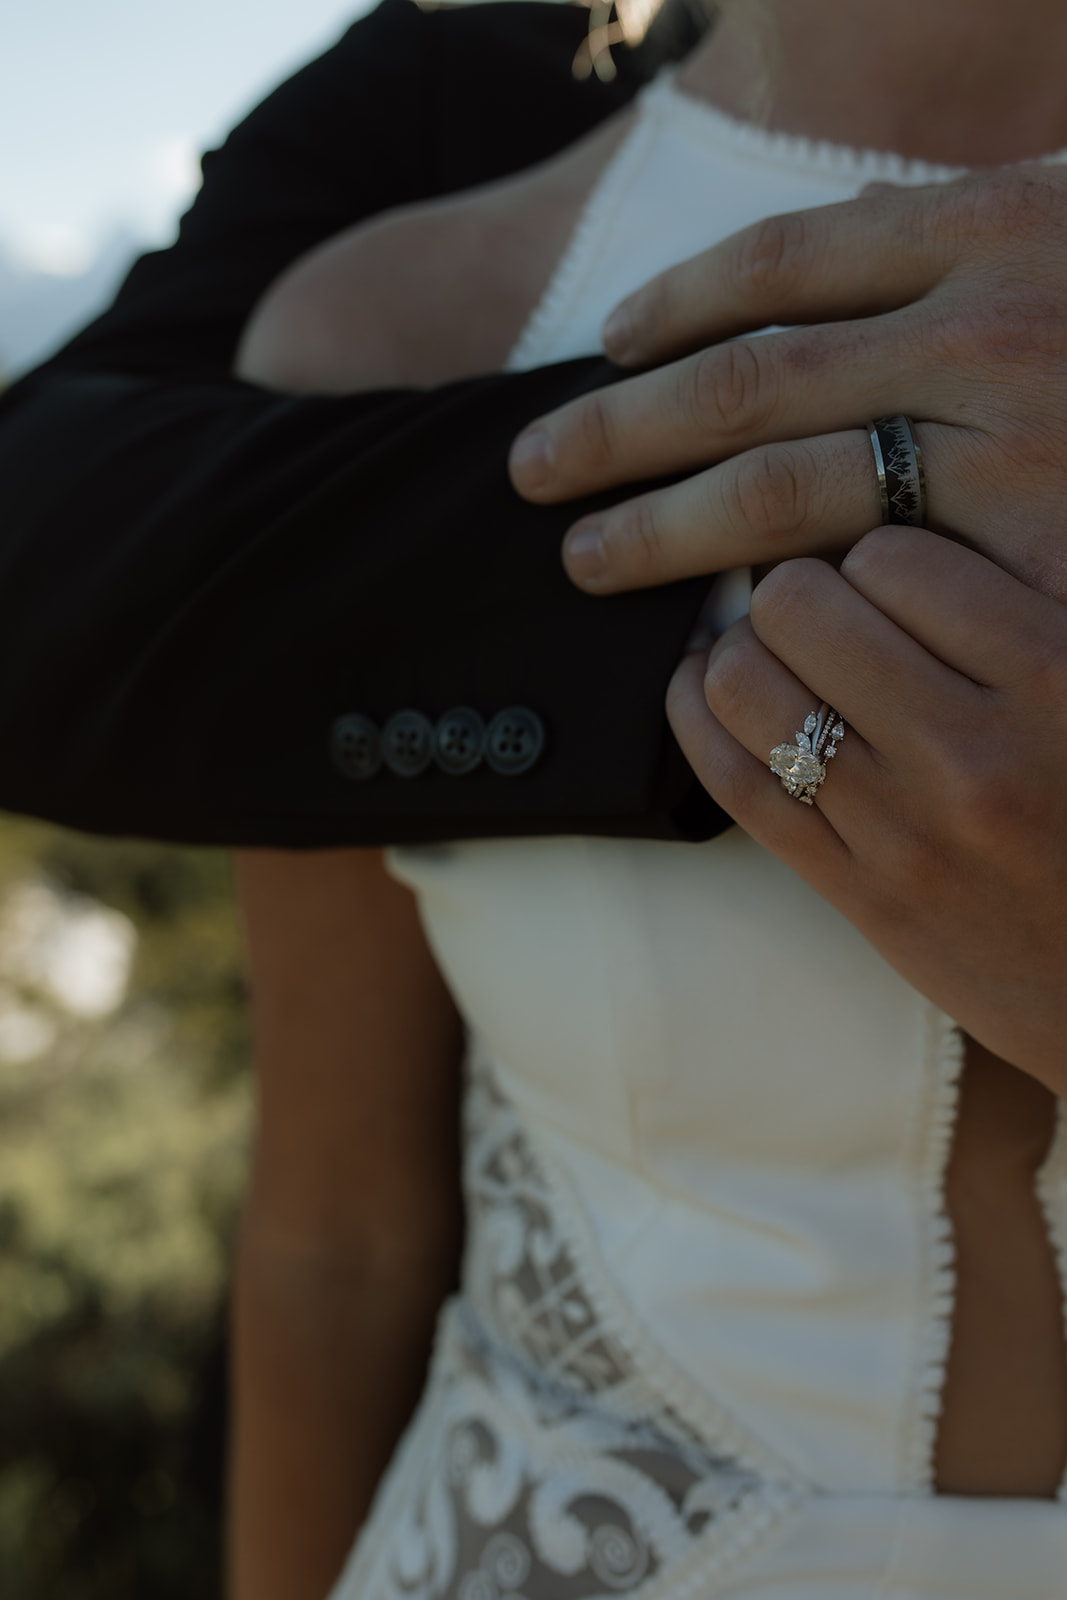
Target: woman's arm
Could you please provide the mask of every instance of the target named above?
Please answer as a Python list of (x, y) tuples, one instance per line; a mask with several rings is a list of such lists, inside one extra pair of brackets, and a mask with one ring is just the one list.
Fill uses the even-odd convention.
[(441, 1301), (455, 1283), (462, 1226), (456, 1122), (462, 1027), (421, 932), (412, 896), (387, 875), (379, 852), (324, 853), (310, 857), (257, 851), (238, 857), (238, 879), (247, 931), (259, 1096), (251, 1179), (241, 1221), (233, 1296), (234, 1416), (230, 1451), (229, 1600), (321, 1600), (336, 1577), (424, 1380), (432, 1330)]
[[(320, 1600), (335, 1578), (423, 1382), (430, 1335), (440, 1302), (454, 1280), (461, 1224), (457, 1156), (458, 1018), (422, 937), (411, 895), (389, 878), (377, 853), (308, 857), (257, 854), (240, 856), (240, 884), (247, 922), (261, 1102), (252, 1177), (241, 1230), (234, 1298), (235, 1417), (231, 1509), (231, 1600)], [(280, 389), (357, 391), (375, 383), (436, 383), (503, 363), (569, 229), (584, 188), (536, 181), (474, 194), (347, 231), (304, 257), (268, 292), (245, 331), (238, 359), (240, 375)]]

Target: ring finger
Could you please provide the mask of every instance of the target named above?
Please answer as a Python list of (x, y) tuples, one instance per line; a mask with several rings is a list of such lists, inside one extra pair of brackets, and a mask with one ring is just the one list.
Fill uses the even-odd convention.
[[(881, 523), (881, 500), (867, 428), (858, 428), (795, 442), (760, 446), (678, 483), (583, 518), (570, 529), (564, 542), (564, 563), (571, 580), (590, 593), (611, 593), (665, 583), (692, 576), (844, 548)], [(951, 455), (950, 429), (932, 423), (915, 427), (915, 435), (925, 456), (928, 482), (941, 483)]]
[[(783, 745), (804, 754), (805, 720), (819, 708), (819, 697), (758, 639), (746, 618), (732, 626), (713, 649), (699, 685), (700, 706), (695, 696), (696, 680), (691, 683), (686, 707), (672, 707), (672, 724), (691, 762), (695, 753), (685, 743), (696, 740), (708, 765), (699, 767), (699, 775), (713, 797), (749, 831), (756, 832), (754, 825), (796, 827), (809, 810), (770, 769), (770, 752)], [(846, 723), (845, 736), (833, 757), (821, 754), (825, 778), (815, 789), (814, 804), (837, 835), (847, 837), (857, 793), (885, 783), (885, 765), (856, 730)], [(705, 726), (712, 721), (740, 750), (731, 751)]]
[[(851, 851), (819, 806), (804, 806), (789, 796), (774, 777), (763, 754), (755, 755), (709, 712), (703, 696), (703, 662), (693, 654), (682, 661), (670, 682), (667, 699), (668, 718), (678, 743), (697, 776), (712, 798), (758, 843), (789, 864), (819, 892), (829, 894), (837, 880), (848, 874)], [(811, 706), (797, 695), (791, 704)]]

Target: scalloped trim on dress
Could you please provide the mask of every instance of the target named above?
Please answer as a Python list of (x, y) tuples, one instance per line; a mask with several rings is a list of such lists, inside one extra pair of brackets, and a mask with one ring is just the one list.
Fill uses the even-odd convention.
[[(686, 119), (691, 131), (717, 148), (764, 166), (773, 166), (802, 176), (855, 182), (857, 189), (870, 182), (887, 182), (916, 185), (940, 183), (964, 176), (970, 168), (905, 157), (895, 152), (839, 144), (832, 141), (778, 131), (730, 115), (709, 102), (677, 87), (677, 66), (662, 69), (643, 93), (673, 106), (678, 117)], [(1043, 165), (1067, 162), (1067, 148), (1034, 158)]]
[(927, 1010), (927, 1093), (919, 1112), (919, 1124), (927, 1133), (919, 1159), (917, 1190), (926, 1242), (921, 1299), (921, 1327), (916, 1347), (910, 1406), (904, 1420), (901, 1460), (904, 1489), (919, 1493), (934, 1494), (934, 1459), (951, 1343), (956, 1284), (956, 1262), (952, 1223), (947, 1210), (945, 1180), (957, 1121), (964, 1056), (964, 1041), (961, 1032), (948, 1016), (931, 1005)]
[(542, 363), (542, 351), (551, 347), (559, 328), (569, 317), (575, 296), (591, 263), (595, 265), (595, 249), (603, 220), (613, 214), (626, 195), (651, 145), (652, 123), (642, 114), (645, 90), (637, 98), (637, 115), (618, 146), (610, 156), (586, 199), (571, 234), (543, 294), (530, 313), (516, 343), (505, 363), (505, 372), (525, 371)]
[(576, 1266), (582, 1290), (598, 1320), (666, 1410), (745, 1467), (784, 1484), (790, 1484), (811, 1491), (815, 1488), (797, 1466), (751, 1432), (726, 1406), (677, 1367), (637, 1316), (601, 1263), (593, 1233), (564, 1167), (538, 1140), (500, 1084), (499, 1075), (486, 1053), (470, 1063), (474, 1083), (479, 1079), (510, 1114), (551, 1195), (554, 1216)]
[[(605, 1588), (637, 1600), (711, 1600), (747, 1556), (788, 1527), (801, 1497), (776, 1484), (758, 1484), (709, 1498), (695, 1485), (695, 1501), (676, 1510), (669, 1497), (622, 1460), (600, 1459), (583, 1441), (580, 1417), (573, 1447), (568, 1447), (566, 1417), (553, 1438), (540, 1427), (533, 1406), (515, 1416), (516, 1393), (530, 1377), (515, 1367), (507, 1395), (478, 1380), (479, 1350), (498, 1385), (509, 1360), (488, 1346), (461, 1297), (452, 1297), (441, 1311), (424, 1399), (384, 1475), (369, 1517), (328, 1600), (518, 1600), (516, 1581), (535, 1600), (566, 1592), (606, 1600)], [(595, 1498), (601, 1517), (614, 1511), (622, 1520), (602, 1522), (588, 1541), (572, 1515), (575, 1503)], [(705, 1509), (708, 1524), (699, 1532), (687, 1532), (685, 1522)], [(525, 1480), (523, 1466), (536, 1459), (544, 1476)], [(479, 1453), (486, 1441), (502, 1446), (497, 1458)], [(479, 1527), (481, 1549), (471, 1549), (469, 1529)], [(580, 1547), (593, 1545), (594, 1561)]]
[(802, 176), (854, 182), (857, 188), (875, 181), (914, 184), (946, 182), (965, 174), (966, 168), (904, 157), (897, 153), (850, 146), (811, 137), (772, 130), (761, 125), (733, 117), (710, 102), (688, 93), (676, 85), (677, 68), (663, 70), (649, 87), (649, 94), (663, 99), (679, 120), (684, 120), (690, 132), (720, 150), (767, 167), (771, 166)]
[[(1064, 1309), (1064, 1336), (1067, 1340), (1067, 1102), (1061, 1099), (1058, 1108), (1057, 1128), (1047, 1158), (1037, 1175), (1035, 1187), (1047, 1224), (1050, 1238), (1059, 1270)], [(1060, 1503), (1067, 1507), (1067, 1473), (1056, 1496)]]

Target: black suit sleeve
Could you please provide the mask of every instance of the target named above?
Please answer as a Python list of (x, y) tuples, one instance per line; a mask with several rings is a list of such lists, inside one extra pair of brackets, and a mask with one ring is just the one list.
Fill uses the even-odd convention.
[[(362, 216), (520, 167), (571, 140), (610, 109), (606, 88), (575, 85), (568, 72), (576, 24), (570, 8), (515, 5), (424, 15), (405, 0), (390, 0), (262, 105), (205, 164), (205, 184), (175, 247), (139, 261), (110, 312), (0, 401), (0, 804), (83, 828), (191, 841), (307, 847), (516, 833), (589, 832), (702, 837), (722, 825), (673, 750), (661, 710), (664, 688), (701, 594), (701, 584), (595, 602), (570, 587), (559, 564), (559, 538), (574, 512), (526, 507), (510, 490), (504, 466), (509, 440), (531, 416), (610, 375), (603, 363), (586, 361), (521, 375), (487, 377), (435, 390), (317, 399), (273, 395), (228, 377), (237, 339), (254, 302), (289, 260)], [(434, 718), (458, 703), (490, 716), (511, 704), (532, 708), (547, 730), (542, 757), (520, 776), (502, 776), (484, 763), (460, 778), (432, 765), (416, 779), (388, 772), (353, 783), (330, 760), (331, 728), (351, 711), (380, 723), (404, 707)], [(540, 100), (553, 89), (551, 134)]]

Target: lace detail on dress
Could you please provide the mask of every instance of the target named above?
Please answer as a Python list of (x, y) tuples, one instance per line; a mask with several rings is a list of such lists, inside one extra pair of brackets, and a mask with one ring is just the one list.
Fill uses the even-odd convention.
[(722, 1438), (703, 1434), (691, 1414), (666, 1404), (619, 1334), (602, 1320), (568, 1237), (553, 1190), (514, 1110), (489, 1078), (478, 1075), (469, 1086), (467, 1104), (468, 1261), (465, 1294), (445, 1307), (426, 1397), (382, 1486), (369, 1523), (332, 1600), (606, 1600), (621, 1593), (643, 1600), (711, 1600), (720, 1579), (804, 1496), (795, 1480), (762, 1472), (736, 1454)]
[[(500, 1343), (525, 1357), (545, 1375), (578, 1394), (593, 1395), (612, 1388), (615, 1404), (633, 1376), (632, 1361), (598, 1316), (564, 1230), (559, 1197), (552, 1194), (518, 1115), (484, 1072), (471, 1079), (466, 1106), (466, 1181), (469, 1240), (464, 1287), (469, 1301), (485, 1327)], [(644, 1394), (632, 1397), (639, 1411), (648, 1402)]]
[(928, 1011), (927, 1040), (928, 1094), (919, 1108), (919, 1126), (924, 1143), (920, 1160), (918, 1189), (927, 1236), (926, 1266), (922, 1294), (928, 1312), (916, 1350), (917, 1373), (912, 1388), (913, 1403), (904, 1419), (906, 1430), (902, 1460), (905, 1487), (915, 1492), (933, 1493), (935, 1451), (951, 1342), (956, 1285), (955, 1250), (952, 1224), (946, 1208), (945, 1179), (955, 1131), (964, 1061), (964, 1041), (959, 1029), (948, 1016), (931, 1006)]
[(476, 1057), (472, 1061), (465, 1108), (465, 1185), (467, 1200), (467, 1250), (464, 1275), (464, 1295), (490, 1338), (558, 1383), (579, 1394), (602, 1397), (614, 1412), (637, 1417), (653, 1415), (678, 1444), (715, 1440), (716, 1448), (763, 1478), (792, 1483), (802, 1482), (796, 1469), (744, 1427), (702, 1387), (677, 1370), (624, 1299), (603, 1264), (580, 1205), (572, 1197), (566, 1171), (534, 1139), (520, 1113), (501, 1090), (491, 1065)]

